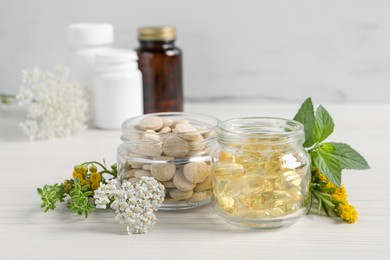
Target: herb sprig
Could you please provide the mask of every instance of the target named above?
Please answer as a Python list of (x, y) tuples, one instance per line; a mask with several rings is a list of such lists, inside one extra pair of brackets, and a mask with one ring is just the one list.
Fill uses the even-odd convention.
[(370, 168), (366, 160), (354, 149), (350, 146), (344, 143), (332, 142), (323, 142), (333, 133), (335, 126), (334, 122), (328, 111), (321, 104), (315, 111), (311, 98), (307, 98), (303, 103), (293, 119), (304, 124), (305, 137), (305, 141), (303, 145), (307, 150), (310, 156), (312, 162), (311, 197), (311, 206), (314, 198), (318, 204), (318, 215), (323, 210), (329, 216), (330, 214), (329, 209), (333, 209), (335, 215), (350, 223), (356, 222), (357, 214), (355, 210), (347, 201), (347, 197), (345, 189), (342, 185), (342, 170), (347, 169), (364, 170)]
[[(108, 174), (112, 178), (117, 178), (117, 168), (115, 164), (110, 167), (110, 168), (105, 165), (105, 161), (103, 164), (96, 161), (89, 161), (75, 166), (72, 174), (72, 178), (64, 180), (64, 183), (56, 183), (52, 185), (46, 185), (41, 188), (38, 188), (37, 191), (40, 196), (42, 201), (41, 206), (45, 212), (56, 209), (56, 205), (60, 202), (67, 202), (67, 207), (71, 212), (88, 217), (89, 212), (95, 209), (95, 205), (93, 201), (93, 195), (95, 190), (99, 187), (104, 174)], [(97, 168), (101, 168), (100, 172)]]

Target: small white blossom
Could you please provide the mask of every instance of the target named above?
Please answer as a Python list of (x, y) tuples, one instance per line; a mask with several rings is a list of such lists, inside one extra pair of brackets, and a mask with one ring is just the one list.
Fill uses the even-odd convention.
[(27, 112), (27, 117), (30, 118), (37, 118), (41, 116), (44, 112), (42, 108), (42, 106), (40, 106), (40, 105), (36, 103), (32, 103), (29, 108)]
[(115, 219), (118, 223), (119, 221), (119, 224), (125, 224), (126, 222), (126, 217), (125, 215), (121, 213), (117, 213), (116, 217), (115, 215)]
[(30, 104), (33, 101), (34, 97), (34, 93), (29, 89), (22, 86), (19, 91), (19, 92), (16, 97), (19, 102), (20, 105)]
[(24, 135), (28, 135), (31, 140), (33, 140), (34, 139), (36, 134), (38, 131), (38, 125), (36, 121), (30, 120), (26, 120), (26, 121), (19, 124), (22, 130)]
[(65, 80), (69, 77), (70, 73), (70, 69), (66, 66), (62, 65), (57, 65), (55, 68), (56, 71), (61, 78)]
[(119, 199), (123, 199), (125, 200), (127, 196), (127, 192), (125, 190), (121, 189), (122, 190), (118, 190), (116, 191), (114, 196)]
[(156, 223), (156, 217), (154, 213), (163, 202), (165, 194), (165, 189), (163, 185), (151, 177), (143, 177), (133, 186), (129, 181), (124, 181), (120, 187), (118, 179), (105, 180), (95, 192), (94, 196), (95, 202), (97, 208), (106, 208), (110, 201), (110, 199), (114, 199), (110, 206), (114, 210), (116, 214), (115, 220), (121, 224), (126, 224), (127, 226), (128, 233), (137, 234), (142, 234), (146, 233), (148, 228)]
[(106, 193), (99, 188), (100, 189), (95, 190), (95, 191), (94, 195), (96, 208), (99, 208), (106, 209), (108, 204), (110, 203), (110, 201)]
[[(21, 124), (23, 134), (29, 136), (31, 140), (36, 139), (49, 139), (59, 137), (66, 137), (80, 132), (86, 129), (86, 123), (88, 119), (88, 102), (89, 98), (86, 90), (68, 80), (69, 76), (69, 69), (64, 66), (57, 66), (54, 73), (46, 72), (36, 69), (22, 71), (22, 80), (23, 84), (20, 89), (17, 98), (20, 104), (27, 107), (27, 121)], [(35, 122), (34, 127), (31, 122)]]
[(35, 82), (39, 80), (40, 76), (40, 70), (36, 68), (29, 70), (23, 70), (22, 73), (22, 81), (23, 83), (32, 84)]

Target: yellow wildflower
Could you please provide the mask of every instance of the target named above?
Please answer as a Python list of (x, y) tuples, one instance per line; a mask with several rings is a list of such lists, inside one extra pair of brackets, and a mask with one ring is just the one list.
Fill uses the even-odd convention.
[(81, 165), (75, 165), (74, 168), (75, 171), (78, 172), (79, 172), (79, 167), (80, 169)]
[(73, 179), (79, 179), (81, 181), (85, 180), (84, 179), (83, 175), (75, 171), (74, 171), (72, 175)]
[(90, 179), (92, 183), (100, 183), (101, 179), (102, 179), (100, 174), (97, 172), (92, 172), (90, 176)]
[(314, 167), (313, 166), (312, 173), (313, 175), (317, 175), (320, 180), (324, 182), (326, 182), (326, 183), (325, 187), (328, 188), (335, 189), (338, 187), (335, 185), (331, 182), (330, 182), (328, 178), (323, 175), (321, 171)]
[(329, 182), (329, 181), (317, 168), (316, 173), (318, 176), (320, 180), (331, 183), (331, 184), (333, 183)]
[(95, 190), (99, 188), (100, 184), (100, 182), (94, 182), (94, 184), (93, 182), (91, 186), (92, 190)]
[(347, 197), (346, 190), (344, 186), (341, 186), (341, 187), (335, 190), (332, 195), (332, 198), (342, 202), (345, 203), (347, 202)]
[(334, 189), (338, 187), (331, 182), (328, 182), (325, 187), (327, 188), (331, 188)]
[(88, 171), (88, 167), (85, 165), (81, 165), (79, 168), (79, 173), (83, 175), (85, 175)]
[(85, 165), (76, 165), (75, 167), (74, 165), (74, 170), (78, 173), (82, 175), (85, 175), (88, 171), (88, 167)]
[(88, 180), (84, 180), (80, 183), (83, 185), (86, 185), (90, 187), (91, 185), (91, 184)]
[(97, 167), (96, 166), (92, 164), (92, 165), (89, 166), (89, 170), (92, 174), (92, 172), (97, 172)]
[(358, 218), (358, 214), (355, 208), (351, 205), (347, 203), (343, 204), (344, 203), (341, 203), (337, 205), (337, 213), (340, 218), (349, 223), (354, 223), (356, 222)]

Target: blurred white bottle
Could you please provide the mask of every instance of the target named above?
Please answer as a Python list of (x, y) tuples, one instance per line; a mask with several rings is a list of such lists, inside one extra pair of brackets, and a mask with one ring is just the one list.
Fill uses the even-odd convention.
[(108, 129), (120, 129), (122, 122), (129, 118), (143, 114), (143, 97), (142, 76), (137, 63), (138, 57), (135, 51), (120, 49), (112, 49), (100, 52), (96, 56), (95, 73), (93, 79), (92, 90), (94, 117), (94, 125), (99, 128)]
[(91, 90), (92, 77), (94, 69), (96, 53), (112, 48), (110, 46), (114, 40), (114, 32), (112, 24), (100, 23), (75, 23), (68, 26), (68, 34), (69, 52), (68, 63), (71, 70), (71, 78), (83, 87), (85, 87), (89, 90)]

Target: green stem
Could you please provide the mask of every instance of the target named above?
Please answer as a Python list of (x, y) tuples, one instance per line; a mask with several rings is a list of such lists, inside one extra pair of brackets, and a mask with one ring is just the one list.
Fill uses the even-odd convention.
[(12, 102), (11, 99), (16, 99), (16, 95), (6, 94), (1, 93), (0, 96), (1, 103), (6, 104), (10, 104)]
[(312, 147), (308, 148), (307, 147), (307, 152), (310, 153), (311, 151), (315, 151), (316, 147), (317, 149), (318, 143), (315, 143)]
[(313, 196), (315, 196), (313, 193), (313, 191), (309, 191), (312, 193), (312, 197), (311, 195), (310, 198), (309, 208), (307, 212), (307, 214), (308, 216), (310, 212), (312, 207), (313, 201)]
[(99, 172), (100, 174), (107, 173), (115, 177), (117, 177), (117, 175), (113, 172), (106, 170), (101, 171)]
[(106, 166), (105, 166), (102, 164), (96, 161), (89, 161), (91, 162), (86, 162), (81, 165), (85, 165), (96, 164), (100, 166), (105, 170), (107, 170)]
[(318, 203), (318, 205), (317, 214), (320, 215), (320, 211), (322, 203), (322, 202), (317, 195), (316, 192), (312, 191), (313, 198), (314, 197), (315, 197)]
[(88, 161), (90, 162), (86, 162), (81, 165), (87, 165), (87, 166), (91, 164), (96, 164), (100, 166), (102, 169), (103, 167), (103, 171), (98, 172), (102, 175), (104, 173), (106, 173), (112, 175), (113, 177), (117, 177), (116, 171), (111, 171), (107, 169), (107, 167), (99, 162), (95, 161)]

